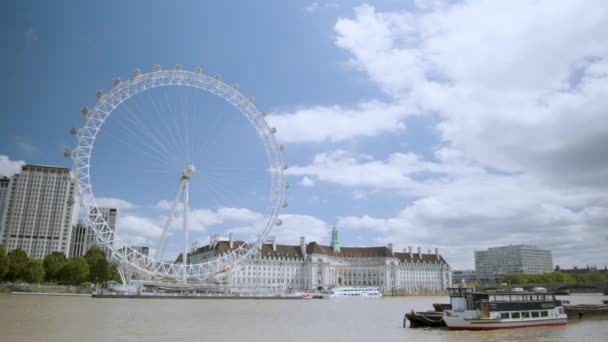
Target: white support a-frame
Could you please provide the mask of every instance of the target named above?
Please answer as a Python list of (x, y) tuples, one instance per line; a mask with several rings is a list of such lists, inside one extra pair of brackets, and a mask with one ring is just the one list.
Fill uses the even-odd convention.
[[(180, 199), (183, 194), (183, 208), (182, 213), (183, 219), (182, 254), (182, 264), (187, 265), (188, 228), (188, 185), (190, 177), (195, 171), (194, 165), (189, 165), (183, 172), (180, 179), (180, 184), (174, 201), (172, 204), (170, 212), (162, 232), (158, 247), (155, 254), (155, 259), (161, 259), (163, 250), (167, 238), (167, 234), (172, 221)], [(183, 281), (186, 282), (186, 278), (184, 277)]]

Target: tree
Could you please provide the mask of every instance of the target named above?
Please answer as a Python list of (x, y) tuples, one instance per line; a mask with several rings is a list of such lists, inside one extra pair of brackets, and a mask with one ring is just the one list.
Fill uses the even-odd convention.
[(23, 280), (28, 283), (41, 283), (45, 278), (45, 272), (42, 260), (36, 259), (30, 259), (28, 263), (26, 268), (23, 273)]
[(78, 285), (88, 280), (89, 272), (89, 267), (87, 262), (85, 258), (81, 257), (73, 257), (67, 264), (60, 272), (60, 282)]
[(118, 269), (118, 265), (114, 263), (109, 263), (108, 266), (108, 278), (109, 280), (113, 280), (117, 282), (121, 282), (120, 273), (119, 275)]
[(103, 282), (109, 280), (108, 264), (105, 253), (102, 250), (95, 246), (94, 246), (86, 252), (85, 258), (89, 266), (89, 281), (94, 283)]
[(44, 259), (44, 263), (45, 277), (46, 281), (51, 282), (57, 282), (60, 275), (61, 270), (69, 263), (64, 253), (56, 251), (48, 255)]
[(12, 251), (8, 253), (9, 265), (9, 269), (5, 277), (7, 280), (11, 281), (24, 280), (24, 272), (26, 271), (30, 259), (27, 255), (23, 250), (19, 248)]
[(5, 275), (9, 270), (9, 259), (3, 247), (3, 246), (0, 245), (0, 280), (3, 280)]

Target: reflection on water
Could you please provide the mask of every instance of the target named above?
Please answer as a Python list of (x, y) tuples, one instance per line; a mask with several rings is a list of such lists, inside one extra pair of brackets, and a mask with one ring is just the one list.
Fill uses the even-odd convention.
[[(508, 341), (605, 341), (608, 334), (608, 320), (575, 321), (565, 327), (546, 327), (476, 332), (402, 328), (404, 312), (413, 310), (431, 310), (433, 302), (448, 302), (448, 297), (408, 297), (359, 300), (225, 300), (99, 299), (76, 297), (55, 297), (0, 294), (0, 341), (186, 341), (195, 338), (199, 341), (307, 341)], [(564, 296), (572, 303), (599, 303), (608, 297), (598, 295)]]

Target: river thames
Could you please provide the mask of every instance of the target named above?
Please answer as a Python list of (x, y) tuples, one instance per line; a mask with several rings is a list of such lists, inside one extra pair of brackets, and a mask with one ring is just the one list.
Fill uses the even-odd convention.
[[(67, 297), (0, 294), (0, 341), (262, 341), (460, 341), (606, 341), (608, 334), (608, 320), (576, 320), (563, 327), (547, 327), (475, 332), (402, 328), (404, 312), (413, 310), (430, 310), (434, 302), (448, 302), (448, 297), (405, 297), (357, 300), (207, 300), (135, 299), (97, 299), (85, 297)], [(599, 303), (608, 297), (599, 295), (574, 295), (563, 298), (575, 303)]]

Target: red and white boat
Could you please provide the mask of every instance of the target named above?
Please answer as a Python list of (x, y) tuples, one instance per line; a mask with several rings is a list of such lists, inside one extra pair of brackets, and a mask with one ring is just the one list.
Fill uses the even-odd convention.
[(313, 295), (311, 293), (307, 293), (302, 295), (302, 299), (313, 299)]
[(556, 300), (554, 294), (550, 293), (528, 292), (506, 293), (493, 293), (475, 292), (473, 288), (448, 288), (451, 302), (451, 309), (444, 311), (443, 319), (449, 330), (483, 330), (506, 329), (542, 326), (558, 326), (567, 324), (567, 316), (560, 300)]

